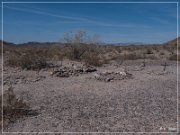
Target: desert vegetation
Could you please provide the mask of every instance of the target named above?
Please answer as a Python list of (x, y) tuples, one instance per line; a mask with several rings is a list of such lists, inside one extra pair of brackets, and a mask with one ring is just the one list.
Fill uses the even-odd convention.
[[(31, 110), (29, 106), (27, 104), (21, 97), (16, 97), (18, 96), (14, 93), (13, 88), (14, 87), (10, 87), (6, 90), (4, 90), (3, 95), (3, 97), (1, 94), (0, 99), (1, 106), (0, 113), (2, 117), (0, 119), (2, 125), (2, 119), (3, 117), (3, 126), (4, 128), (8, 126), (10, 123), (14, 123), (17, 119), (24, 117), (35, 115), (36, 115), (36, 114), (35, 110)], [(2, 103), (3, 100), (3, 105)], [(3, 108), (3, 111), (2, 110)], [(3, 112), (3, 115), (2, 114)]]
[(22, 46), (18, 46), (12, 49), (5, 49), (5, 54), (12, 54), (10, 55), (5, 55), (7, 58), (6, 65), (14, 67), (21, 67), (22, 69), (26, 69), (39, 70), (48, 67), (51, 61), (63, 61), (63, 59), (68, 59), (76, 61), (81, 61), (94, 66), (100, 66), (118, 58), (126, 60), (147, 59), (158, 59), (177, 60), (177, 53), (176, 49), (174, 45), (170, 46), (170, 43), (163, 45), (155, 45), (127, 46), (122, 46), (100, 45), (98, 38), (88, 36), (85, 31), (79, 31), (75, 32), (70, 32), (65, 34), (64, 37), (63, 42), (48, 46)]
[[(139, 45), (117, 46), (109, 44), (102, 44), (96, 36), (89, 36), (85, 31), (79, 31), (75, 32), (69, 32), (64, 35), (62, 42), (54, 43), (46, 45), (34, 43), (17, 45), (4, 42), (4, 66), (3, 73), (4, 77), (2, 82), (5, 87), (3, 91), (3, 109), (4, 131), (17, 131), (21, 128), (23, 132), (31, 130), (39, 132), (48, 130), (65, 131), (100, 131), (104, 132), (109, 131), (118, 131), (116, 132), (133, 131), (137, 132), (142, 131), (160, 131), (165, 132), (174, 129), (176, 121), (176, 96), (176, 61), (179, 56), (177, 53), (177, 48), (169, 42), (165, 44), (157, 45)], [(32, 126), (36, 123), (37, 128)], [(30, 126), (23, 126), (29, 124)]]

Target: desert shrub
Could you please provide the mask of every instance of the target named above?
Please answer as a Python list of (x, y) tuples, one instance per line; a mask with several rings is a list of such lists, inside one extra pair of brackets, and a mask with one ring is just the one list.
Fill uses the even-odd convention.
[(24, 56), (22, 56), (20, 60), (20, 66), (22, 69), (33, 70), (39, 70), (47, 67), (47, 63), (45, 58), (41, 57), (38, 57), (26, 55)]
[[(82, 57), (87, 51), (89, 51), (87, 52), (92, 51), (91, 49), (93, 48), (89, 47), (90, 46), (93, 44), (97, 44), (98, 36), (96, 35), (92, 36), (88, 36), (86, 32), (81, 30), (75, 32), (71, 32), (65, 33), (64, 38), (65, 43), (69, 46), (69, 50), (67, 54), (66, 52), (66, 56), (70, 58), (71, 59), (76, 60), (80, 60), (84, 59)], [(85, 55), (89, 54), (88, 52), (87, 54)]]
[(153, 51), (151, 49), (147, 49), (146, 52), (146, 54), (153, 54)]
[(97, 66), (101, 66), (103, 64), (107, 63), (108, 60), (102, 57), (101, 57), (103, 53), (102, 51), (104, 51), (103, 49), (96, 45), (92, 44), (81, 44), (77, 45), (74, 45), (72, 49), (72, 46), (69, 46), (70, 49), (66, 51), (66, 55), (65, 56), (69, 59), (73, 60), (80, 61), (84, 62), (90, 65)]
[(160, 55), (165, 55), (165, 53), (164, 52), (160, 52)]
[(23, 69), (32, 70), (39, 70), (43, 68), (46, 68), (48, 65), (46, 61), (46, 59), (40, 52), (36, 53), (37, 52), (33, 52), (27, 51), (29, 52), (22, 53), (22, 55), (21, 56), (17, 55), (19, 56), (15, 55), (9, 56), (6, 62), (7, 65), (13, 67), (19, 67)]
[(64, 59), (66, 49), (64, 47), (63, 49), (59, 46), (51, 46), (46, 50), (46, 54), (42, 57), (45, 57), (50, 60), (56, 61), (63, 60), (63, 57)]
[(169, 59), (170, 60), (171, 60), (178, 61), (176, 60), (180, 61), (180, 55), (174, 54), (170, 56)]
[(167, 46), (166, 49), (169, 53), (170, 51), (170, 54), (174, 55), (177, 50), (171, 47)]
[(84, 58), (85, 63), (86, 63), (93, 66), (101, 66), (105, 63), (107, 62), (103, 59), (102, 61), (97, 55), (88, 55), (85, 57)]
[(7, 114), (12, 112), (12, 110), (23, 108), (27, 107), (26, 103), (21, 99), (17, 98), (14, 92), (12, 87), (9, 87), (8, 90), (4, 91), (3, 96), (3, 108), (4, 114)]
[(19, 57), (15, 55), (10, 55), (6, 62), (6, 64), (12, 67), (14, 67), (18, 66)]
[(145, 57), (148, 59), (154, 60), (158, 59), (156, 56), (152, 55)]
[(112, 56), (108, 57), (104, 55), (107, 54), (106, 49), (101, 46), (96, 45), (92, 44), (91, 45), (87, 45), (87, 49), (83, 56), (82, 56), (81, 60), (84, 61), (89, 64), (95, 66), (103, 66), (101, 65), (109, 63), (109, 60), (110, 62)]
[(115, 58), (117, 59), (113, 59), (116, 61), (118, 67), (123, 64), (125, 60), (124, 57), (125, 56), (120, 55)]
[(83, 55), (84, 55), (84, 53), (88, 50), (86, 45), (78, 44), (80, 45), (71, 45), (71, 47), (70, 47), (68, 52), (66, 54), (67, 57), (72, 60), (81, 60)]
[[(27, 114), (22, 112), (23, 108), (24, 109), (30, 108), (28, 106), (22, 99), (18, 98), (17, 97), (15, 93), (14, 92), (12, 87), (11, 87), (9, 88), (7, 89), (9, 90), (5, 90), (3, 94), (3, 121), (4, 119), (3, 125), (6, 126), (11, 122), (13, 122), (18, 118), (23, 116)], [(0, 96), (0, 100), (1, 104), (0, 105), (2, 106), (2, 95)], [(2, 113), (2, 107), (1, 108), (0, 113)]]
[(122, 49), (120, 48), (117, 49), (118, 53), (122, 53)]
[(110, 60), (115, 60), (119, 59), (119, 55), (112, 55), (110, 58)]
[(135, 60), (136, 58), (136, 54), (134, 53), (129, 53), (131, 54), (126, 54), (124, 55), (124, 59), (129, 60)]
[(129, 54), (124, 54), (124, 56), (123, 56), (125, 60), (133, 60), (140, 59), (144, 59), (144, 56), (140, 54), (132, 53), (127, 53)]

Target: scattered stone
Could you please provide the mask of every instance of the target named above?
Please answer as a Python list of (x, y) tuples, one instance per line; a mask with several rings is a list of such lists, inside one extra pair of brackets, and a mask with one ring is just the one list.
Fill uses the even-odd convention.
[(8, 84), (8, 81), (4, 81), (3, 84), (4, 85)]
[(147, 74), (154, 75), (166, 75), (172, 72), (164, 71), (157, 71), (151, 70), (153, 71), (147, 71)]
[(102, 76), (100, 74), (96, 73), (94, 75), (95, 79), (100, 80), (102, 80)]
[(83, 68), (79, 66), (77, 66), (73, 64), (72, 65), (73, 70), (75, 70), (77, 72), (83, 72)]
[(55, 76), (60, 77), (69, 77), (70, 76), (68, 72), (60, 72)]
[(86, 73), (90, 72), (94, 72), (98, 70), (94, 67), (90, 66), (86, 67), (84, 67), (83, 70), (83, 72), (88, 72)]
[(115, 80), (129, 79), (132, 78), (132, 74), (131, 74), (127, 72), (118, 72), (108, 71), (104, 71), (106, 72), (99, 73), (95, 73), (94, 76), (95, 79), (103, 81), (108, 82)]
[(169, 132), (177, 132), (177, 128), (168, 127), (170, 128), (162, 127), (158, 128), (160, 129), (158, 130), (162, 131), (166, 132), (164, 131)]
[(114, 79), (112, 78), (105, 78), (106, 83), (107, 82), (109, 82)]
[(177, 132), (177, 128), (174, 128), (170, 127), (169, 126), (168, 131), (173, 132)]
[(12, 73), (17, 73), (17, 71), (12, 71)]
[(33, 80), (30, 81), (32, 82), (36, 82), (42, 80), (46, 78), (45, 76), (38, 76)]

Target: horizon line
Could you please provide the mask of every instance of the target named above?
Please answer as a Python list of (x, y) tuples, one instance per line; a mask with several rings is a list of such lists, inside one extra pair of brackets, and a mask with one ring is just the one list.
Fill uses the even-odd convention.
[(99, 1), (95, 2), (97, 1), (92, 2), (94, 1), (90, 1), (84, 2), (85, 1), (79, 2), (81, 1), (73, 2), (64, 2), (66, 1), (62, 2), (54, 2), (56, 1), (52, 2), (54, 1), (50, 2), (46, 1), (43, 2), (39, 1), (34, 2), (26, 1), (28, 2), (18, 1), (15, 2), (5, 1), (0, 2), (3, 4), (4, 3), (28, 3), (26, 4), (31, 3), (43, 3), (47, 4), (50, 3), (68, 3), (66, 4), (71, 3), (77, 4), (75, 3), (79, 4), (77, 3), (85, 3), (83, 4), (88, 3), (123, 3), (121, 4), (125, 3), (123, 4), (130, 3), (139, 3), (140, 4), (147, 3), (151, 4), (149, 3), (157, 3), (162, 4), (160, 3), (164, 4), (173, 3), (178, 4), (179, 2), (178, 1), (174, 2), (176, 1), (172, 2), (166, 2), (168, 1), (160, 2), (154, 2), (156, 1), (152, 2), (149, 1), (147, 2), (140, 1), (136, 2), (131, 1), (129, 2), (124, 2), (126, 1), (122, 2), (114, 2), (116, 1), (108, 2), (101, 2)]

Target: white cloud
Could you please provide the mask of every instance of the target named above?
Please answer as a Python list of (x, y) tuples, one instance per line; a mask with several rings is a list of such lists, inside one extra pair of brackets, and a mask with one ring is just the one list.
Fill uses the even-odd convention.
[(89, 18), (81, 17), (68, 16), (57, 14), (52, 13), (48, 12), (41, 11), (36, 9), (35, 11), (35, 9), (31, 10), (33, 9), (22, 8), (12, 7), (5, 5), (4, 4), (4, 8), (10, 9), (12, 10), (16, 10), (26, 12), (42, 15), (44, 15), (57, 18), (66, 19), (68, 20), (66, 21), (59, 21), (59, 23), (72, 23), (70, 22), (79, 23), (88, 23), (86, 24), (101, 26), (106, 27), (110, 27), (125, 28), (123, 27), (128, 28), (137, 28), (135, 27), (144, 28), (149, 28), (150, 26), (140, 24), (128, 23), (119, 23), (119, 22), (115, 24), (116, 23), (112, 24), (114, 23), (108, 23), (95, 20)]

